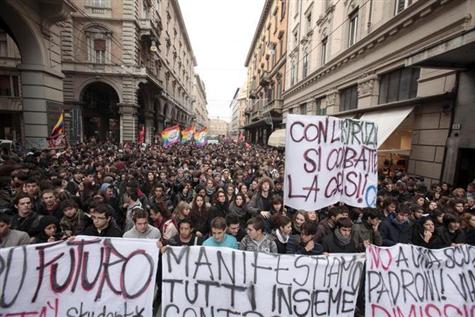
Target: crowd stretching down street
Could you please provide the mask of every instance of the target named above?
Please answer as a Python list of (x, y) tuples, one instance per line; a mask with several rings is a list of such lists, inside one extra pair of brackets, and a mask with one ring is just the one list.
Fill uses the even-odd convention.
[(441, 248), (464, 243), (475, 245), (475, 181), (464, 188), (455, 188), (444, 182), (427, 187), (422, 180), (397, 171), (382, 169), (379, 173), (377, 208), (361, 209), (339, 204), (320, 210), (294, 210), (283, 205), (283, 188), (285, 161), (283, 151), (272, 148), (229, 142), (198, 147), (184, 144), (167, 147), (153, 145), (146, 147), (138, 145), (84, 144), (62, 150), (46, 150), (19, 154), (3, 152), (0, 170), (0, 248), (59, 240), (78, 235), (156, 239), (163, 253), (168, 246), (187, 246), (198, 245), (233, 248), (250, 251), (315, 255), (330, 253), (348, 253), (363, 252), (370, 244), (386, 246), (405, 243), (432, 248)]
[(428, 189), (421, 178), (415, 178), (398, 171), (381, 170), (379, 176), (377, 209), (362, 209), (340, 204), (320, 210), (294, 210), (283, 205), (283, 188), (285, 161), (283, 152), (274, 148), (232, 143), (211, 144), (203, 147), (188, 145), (175, 145), (167, 148), (157, 145), (150, 146), (94, 144), (83, 144), (60, 151), (52, 149), (21, 154), (3, 152), (1, 165), (0, 226), (1, 247), (52, 241), (82, 234), (91, 236), (149, 238), (159, 239), (164, 249), (168, 245), (192, 245), (225, 246), (252, 251), (309, 254), (353, 252), (363, 252), (369, 244), (389, 246), (399, 243), (409, 243), (430, 248), (440, 248), (462, 243), (475, 245), (475, 183), (470, 183), (464, 188), (453, 188), (447, 183), (434, 184)]

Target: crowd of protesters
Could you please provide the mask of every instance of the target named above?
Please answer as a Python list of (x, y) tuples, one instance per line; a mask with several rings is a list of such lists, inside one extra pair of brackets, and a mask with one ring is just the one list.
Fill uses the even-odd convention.
[[(405, 243), (436, 249), (465, 243), (475, 245), (475, 183), (470, 183), (464, 188), (454, 188), (443, 182), (427, 186), (421, 178), (412, 177), (384, 167), (379, 174), (377, 208), (356, 208), (340, 204), (319, 210), (296, 210), (283, 205), (284, 153), (280, 150), (246, 144), (224, 143), (197, 147), (190, 145), (176, 145), (166, 148), (155, 145), (151, 146), (99, 144), (91, 143), (59, 151), (51, 150), (29, 152), (24, 154), (2, 152), (0, 158), (0, 248), (62, 240), (79, 235), (154, 239), (163, 253), (170, 246), (194, 246), (225, 247), (249, 251), (311, 255), (364, 252), (370, 244), (386, 246)], [(362, 292), (358, 298), (356, 317), (360, 315), (364, 305)], [(157, 310), (160, 295), (153, 304)], [(159, 295), (161, 282), (157, 284)]]
[(22, 155), (4, 152), (1, 157), (0, 178), (0, 248), (59, 240), (78, 235), (158, 239), (163, 252), (169, 244), (174, 246), (189, 245), (222, 246), (260, 252), (310, 254), (363, 252), (369, 244), (389, 246), (399, 243), (409, 243), (430, 248), (439, 248), (465, 243), (475, 245), (475, 183), (470, 183), (464, 188), (452, 188), (448, 183), (432, 184), (429, 189), (422, 179), (384, 169), (379, 175), (377, 208), (360, 209), (338, 204), (322, 210), (294, 210), (283, 205), (284, 154), (279, 150), (245, 144), (227, 143), (197, 147), (190, 145), (175, 145), (170, 147), (99, 144), (80, 145), (60, 151), (51, 150), (31, 152)]

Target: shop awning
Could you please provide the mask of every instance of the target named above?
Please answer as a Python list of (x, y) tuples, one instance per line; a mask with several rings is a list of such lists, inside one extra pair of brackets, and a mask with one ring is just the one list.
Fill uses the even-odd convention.
[(269, 137), (268, 141), (268, 145), (270, 146), (277, 147), (285, 147), (285, 129), (278, 129), (274, 131), (273, 131)]
[(377, 136), (378, 148), (380, 147), (405, 119), (410, 115), (414, 108), (414, 106), (409, 106), (401, 108), (396, 108), (385, 110), (364, 113), (360, 119), (366, 121), (375, 122), (378, 127), (378, 132)]
[(405, 156), (409, 156), (410, 154), (411, 149), (385, 149), (383, 150), (378, 150), (378, 154), (387, 154), (385, 153), (392, 154), (401, 155)]

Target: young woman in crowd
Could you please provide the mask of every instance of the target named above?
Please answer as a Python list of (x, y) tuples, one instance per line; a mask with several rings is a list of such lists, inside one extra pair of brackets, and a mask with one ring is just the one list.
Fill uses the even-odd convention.
[(413, 244), (431, 249), (441, 248), (443, 245), (442, 241), (435, 228), (435, 225), (431, 217), (424, 217), (415, 228), (413, 238), (412, 240)]
[(247, 220), (250, 219), (251, 215), (247, 207), (245, 196), (244, 194), (240, 193), (238, 193), (235, 197), (234, 201), (231, 202), (229, 206), (229, 210), (228, 214), (233, 215), (239, 218), (240, 224), (242, 228), (246, 228)]
[(292, 222), (292, 235), (300, 235), (301, 231), (301, 227), (304, 222), (305, 224), (306, 218), (306, 216), (304, 211), (297, 211), (294, 215)]
[(195, 197), (192, 203), (190, 217), (192, 223), (195, 231), (198, 237), (205, 237), (209, 235), (210, 229), (209, 224), (211, 220), (210, 217), (209, 209), (206, 204), (204, 195), (199, 194), (195, 196)]
[(276, 228), (272, 234), (274, 238), (277, 248), (279, 254), (283, 254), (287, 253), (287, 245), (290, 237), (292, 233), (292, 222), (290, 218), (284, 215), (276, 214), (272, 217), (272, 222), (274, 223)]
[(53, 216), (47, 215), (41, 218), (39, 222), (38, 230), (38, 234), (34, 240), (34, 243), (38, 243), (53, 242), (61, 239), (62, 235), (60, 234), (59, 223), (57, 218)]
[(169, 219), (164, 223), (163, 228), (162, 239), (166, 242), (173, 236), (178, 233), (178, 225), (177, 227), (178, 222), (190, 215), (191, 209), (190, 205), (186, 202), (182, 201), (178, 203), (178, 204), (170, 219)]

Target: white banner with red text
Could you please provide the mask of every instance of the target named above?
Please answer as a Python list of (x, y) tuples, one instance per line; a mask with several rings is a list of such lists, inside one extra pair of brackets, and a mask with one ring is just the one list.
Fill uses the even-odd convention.
[(285, 167), (284, 192), (284, 204), (296, 209), (307, 210), (318, 210), (336, 203), (341, 202), (357, 207), (376, 207), (377, 189), (377, 125), (372, 122), (324, 116), (296, 115), (287, 115), (285, 151), (286, 160)]
[(0, 249), (0, 317), (15, 316), (42, 317), (69, 317), (92, 316), (98, 317), (117, 316), (152, 316), (152, 306), (156, 277), (158, 258), (158, 248), (155, 240), (112, 238), (102, 238), (79, 236), (73, 240)]
[(475, 246), (464, 245), (436, 250), (411, 245), (399, 244), (392, 247), (384, 247), (370, 246), (366, 252), (366, 317), (398, 317), (402, 316), (427, 317), (433, 316), (444, 317), (475, 317)]

